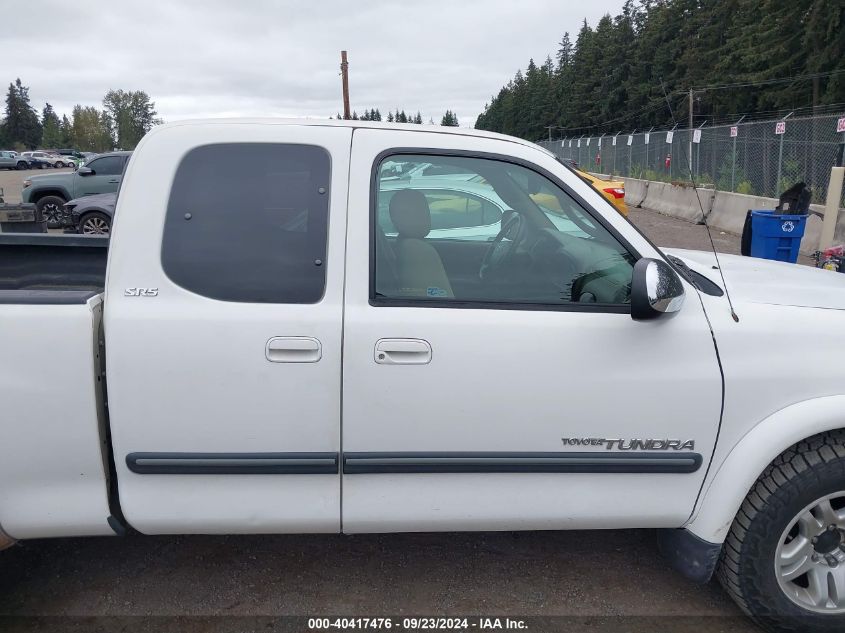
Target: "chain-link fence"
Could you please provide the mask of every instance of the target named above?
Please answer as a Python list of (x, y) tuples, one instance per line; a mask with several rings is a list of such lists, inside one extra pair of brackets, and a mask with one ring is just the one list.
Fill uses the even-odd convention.
[(581, 168), (589, 171), (650, 180), (690, 182), (688, 157), (691, 145), (691, 167), (697, 184), (740, 193), (777, 198), (782, 192), (797, 182), (805, 182), (811, 190), (813, 202), (823, 203), (826, 196), (831, 167), (837, 164), (841, 144), (845, 143), (845, 133), (837, 132), (838, 115), (831, 115), (711, 126), (704, 125), (692, 131), (681, 129), (571, 137), (540, 143), (561, 158), (575, 161)]

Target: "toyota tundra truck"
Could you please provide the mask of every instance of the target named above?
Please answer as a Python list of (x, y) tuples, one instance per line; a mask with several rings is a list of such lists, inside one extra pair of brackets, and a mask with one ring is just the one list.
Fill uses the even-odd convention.
[[(660, 549), (679, 572), (702, 583), (715, 574), (743, 610), (772, 631), (845, 630), (845, 383), (839, 368), (845, 346), (845, 277), (832, 272), (744, 257), (657, 248), (585, 182), (548, 152), (524, 140), (472, 130), (352, 121), (212, 120), (158, 126), (143, 139), (125, 167), (111, 238), (70, 235), (0, 235), (0, 524), (4, 540), (119, 534), (130, 528), (145, 534), (304, 533), (655, 528)], [(425, 163), (451, 176), (402, 180)]]

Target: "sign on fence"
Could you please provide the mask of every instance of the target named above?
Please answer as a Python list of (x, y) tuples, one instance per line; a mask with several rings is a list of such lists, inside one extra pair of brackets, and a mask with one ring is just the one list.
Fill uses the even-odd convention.
[(701, 129), (695, 129), (693, 132), (693, 137), (692, 141), (697, 144), (701, 142), (701, 137), (702, 133)]
[[(692, 157), (694, 170), (699, 174), (719, 174), (718, 186), (726, 191), (752, 191), (757, 195), (775, 198), (781, 194), (784, 180), (796, 179), (795, 174), (811, 176), (818, 191), (813, 202), (817, 202), (828, 186), (829, 170), (819, 166), (841, 164), (840, 154), (845, 143), (845, 108), (834, 113), (815, 116), (796, 116), (737, 122), (738, 116), (722, 125), (702, 125), (700, 141), (696, 131)], [(673, 164), (680, 156), (686, 170), (686, 142), (692, 143), (696, 125), (686, 130), (684, 121), (673, 129), (674, 122), (663, 128), (632, 130), (620, 126), (604, 137), (594, 131), (585, 157), (584, 145), (591, 133), (585, 133), (581, 138), (580, 148), (576, 149), (580, 133), (569, 133), (564, 140), (569, 149), (559, 148), (560, 138), (542, 143), (562, 155), (577, 159), (580, 151), (580, 163), (593, 165), (600, 150), (613, 145), (613, 155), (601, 155), (601, 171), (611, 172), (624, 177), (641, 174), (645, 166), (658, 170), (666, 176), (678, 177), (678, 166)], [(666, 148), (655, 154), (658, 145)]]
[(649, 144), (650, 138), (650, 133), (646, 132), (644, 135), (644, 142), (645, 144)]

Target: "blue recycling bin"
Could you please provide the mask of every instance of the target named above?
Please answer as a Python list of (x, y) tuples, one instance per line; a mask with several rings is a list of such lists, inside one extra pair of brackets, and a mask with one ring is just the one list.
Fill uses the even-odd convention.
[(768, 210), (751, 210), (751, 256), (772, 260), (796, 263), (798, 258), (800, 242), (804, 234), (808, 215), (799, 215), (781, 214), (776, 211)]

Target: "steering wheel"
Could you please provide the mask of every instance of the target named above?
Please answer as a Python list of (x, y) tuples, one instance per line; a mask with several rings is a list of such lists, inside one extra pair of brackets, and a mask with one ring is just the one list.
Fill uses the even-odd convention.
[(489, 279), (494, 272), (502, 267), (512, 256), (515, 251), (522, 232), (522, 217), (513, 211), (511, 216), (504, 220), (500, 231), (491, 243), (482, 261), (479, 271), (479, 279)]

